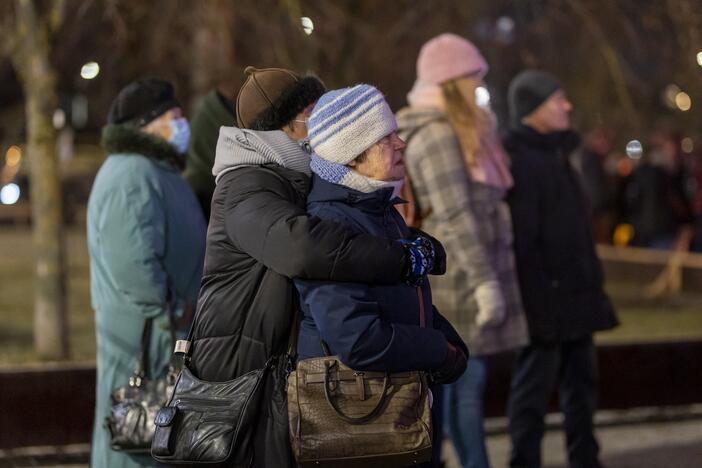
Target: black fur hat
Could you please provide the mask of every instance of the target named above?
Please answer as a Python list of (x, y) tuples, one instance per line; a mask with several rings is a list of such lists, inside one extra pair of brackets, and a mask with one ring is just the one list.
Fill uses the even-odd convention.
[(258, 69), (248, 66), (244, 72), (249, 76), (237, 95), (236, 114), (239, 127), (255, 130), (279, 130), (307, 107), (319, 99), (326, 90), (323, 83), (317, 78), (313, 76), (301, 76), (292, 71), (278, 68)]

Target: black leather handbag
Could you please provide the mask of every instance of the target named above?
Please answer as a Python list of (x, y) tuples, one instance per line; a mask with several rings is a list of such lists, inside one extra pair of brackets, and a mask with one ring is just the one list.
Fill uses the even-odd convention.
[[(172, 360), (167, 377), (156, 379), (149, 379), (146, 375), (148, 359), (148, 350), (153, 323), (153, 319), (149, 318), (145, 322), (142, 334), (141, 347), (133, 375), (130, 378), (128, 384), (115, 390), (111, 396), (113, 404), (110, 413), (105, 419), (104, 425), (109, 432), (110, 440), (110, 445), (113, 450), (134, 453), (149, 453), (155, 429), (154, 419), (156, 414), (167, 400), (175, 380), (175, 372)], [(171, 338), (175, 341), (174, 323), (171, 319)]]
[[(197, 320), (197, 316), (191, 327), (188, 338), (177, 342), (175, 354), (183, 357), (183, 365), (171, 397), (166, 406), (157, 413), (155, 420), (155, 432), (151, 450), (152, 457), (159, 462), (170, 465), (225, 465), (229, 467), (250, 467), (253, 461), (255, 437), (263, 432), (268, 440), (275, 442), (273, 449), (277, 452), (289, 451), (289, 442), (286, 436), (287, 429), (283, 424), (280, 431), (266, 429), (261, 432), (260, 421), (277, 408), (270, 408), (278, 400), (285, 406), (284, 391), (285, 379), (278, 376), (291, 366), (288, 354), (273, 357), (261, 368), (225, 382), (213, 382), (202, 380), (193, 375), (188, 366), (192, 338)], [(279, 442), (278, 433), (283, 434), (285, 444)], [(287, 453), (271, 455), (285, 457)], [(262, 458), (266, 458), (266, 454), (258, 454)]]
[(270, 360), (264, 368), (253, 371), (232, 380), (224, 382), (210, 382), (197, 379), (185, 365), (176, 382), (172, 398), (157, 414), (155, 420), (156, 429), (151, 449), (152, 457), (158, 461), (167, 464), (225, 464), (229, 467), (247, 467), (251, 465), (253, 454), (251, 443), (266, 375), (274, 363)]

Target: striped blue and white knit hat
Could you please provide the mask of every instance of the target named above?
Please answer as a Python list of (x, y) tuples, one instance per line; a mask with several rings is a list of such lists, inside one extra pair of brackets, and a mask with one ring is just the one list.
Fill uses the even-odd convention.
[(321, 96), (314, 108), (307, 122), (308, 136), (313, 151), (321, 158), (339, 164), (346, 165), (381, 139), (397, 129), (396, 120), (382, 93), (375, 87), (365, 84), (359, 84), (353, 87), (330, 91)]

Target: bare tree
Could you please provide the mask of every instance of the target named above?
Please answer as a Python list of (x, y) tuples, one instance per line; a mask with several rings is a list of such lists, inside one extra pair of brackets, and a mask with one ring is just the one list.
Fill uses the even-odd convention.
[(194, 19), (191, 23), (193, 28), (193, 34), (190, 72), (191, 88), (191, 109), (195, 109), (197, 101), (213, 88), (221, 86), (228, 91), (232, 91), (231, 86), (222, 86), (226, 83), (232, 81), (230, 76), (234, 60), (234, 43), (233, 39), (234, 7), (230, 2), (219, 0), (213, 0), (197, 4), (194, 9)]
[(62, 221), (62, 197), (56, 147), (56, 139), (52, 118), (57, 102), (55, 87), (55, 73), (50, 62), (51, 37), (61, 24), (64, 1), (43, 2), (35, 0), (16, 0), (14, 4), (14, 36), (16, 40), (9, 52), (24, 92), (27, 138), (27, 152), (30, 167), (31, 199), (35, 253), (35, 286), (34, 335), (35, 349), (41, 357), (51, 359), (66, 359), (69, 354), (67, 326), (67, 316), (65, 250)]
[(638, 115), (635, 111), (635, 107), (627, 86), (627, 81), (616, 49), (609, 40), (606, 33), (597, 21), (596, 17), (586, 6), (581, 0), (570, 0), (569, 5), (584, 25), (589, 34), (594, 37), (600, 53), (605, 61), (608, 70), (610, 74), (611, 80), (616, 90), (619, 101), (623, 109), (630, 118), (634, 120), (638, 127)]

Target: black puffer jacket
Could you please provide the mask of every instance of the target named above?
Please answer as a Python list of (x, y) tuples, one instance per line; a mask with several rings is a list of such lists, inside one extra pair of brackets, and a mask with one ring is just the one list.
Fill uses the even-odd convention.
[(290, 278), (359, 282), (386, 284), (400, 281), (404, 263), (404, 251), (398, 243), (357, 233), (346, 226), (307, 216), (306, 203), (310, 180), (304, 173), (273, 164), (242, 167), (241, 148), (234, 148), (235, 156), (231, 163), (238, 167), (219, 176), (213, 198), (202, 283), (198, 304), (198, 316), (193, 338), (191, 368), (199, 378), (217, 381), (229, 380), (249, 371), (262, 367), (268, 358), (285, 350), (297, 301), (297, 293)]
[(567, 154), (574, 149), (579, 139), (573, 131), (543, 135), (524, 125), (511, 129), (504, 140), (504, 145), (510, 156), (514, 185), (508, 197), (512, 216), (515, 237), (514, 247), (520, 286), (532, 341), (549, 342), (577, 339), (597, 331), (613, 328), (618, 322), (611, 304), (603, 289), (603, 272), (595, 251), (587, 206), (575, 175), (567, 162)]

